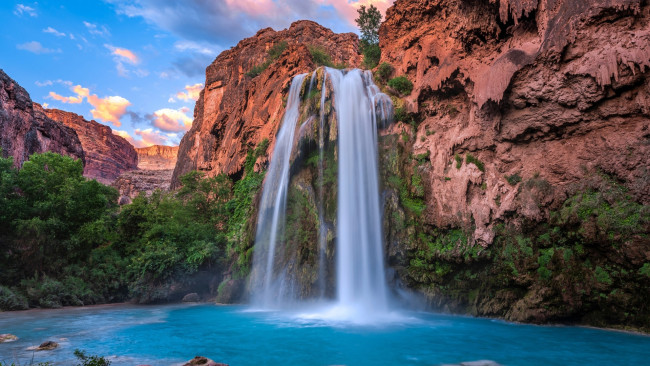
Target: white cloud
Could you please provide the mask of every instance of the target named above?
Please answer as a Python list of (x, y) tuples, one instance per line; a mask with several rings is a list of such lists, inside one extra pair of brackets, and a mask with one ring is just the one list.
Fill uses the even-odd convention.
[(206, 55), (215, 56), (223, 49), (209, 45), (202, 42), (201, 43), (187, 40), (182, 40), (184, 41), (179, 41), (175, 42), (174, 47), (177, 50), (183, 52), (187, 51), (191, 51)]
[(121, 127), (121, 118), (128, 113), (126, 109), (132, 104), (126, 99), (120, 96), (109, 96), (101, 98), (94, 94), (90, 94), (89, 89), (85, 88), (80, 85), (77, 85), (71, 88), (75, 95), (67, 97), (58, 94), (54, 92), (49, 92), (49, 98), (65, 103), (72, 104), (81, 104), (85, 98), (88, 103), (95, 108), (90, 111), (93, 118), (111, 123), (117, 127)]
[(23, 50), (37, 54), (55, 53), (59, 53), (63, 52), (59, 49), (51, 49), (44, 47), (41, 43), (36, 41), (31, 41), (33, 42), (28, 42), (23, 44), (19, 44), (15, 47), (18, 49)]
[(40, 87), (49, 86), (53, 85), (53, 81), (49, 80), (45, 80), (47, 81), (39, 82), (41, 81), (36, 81), (35, 84)]
[(30, 16), (33, 17), (37, 17), (38, 15), (35, 9), (29, 6), (27, 6), (23, 4), (17, 4), (15, 8), (13, 13), (18, 16), (21, 16), (25, 14)]
[(44, 29), (43, 28), (43, 32), (52, 34), (58, 37), (62, 37), (66, 36), (66, 34), (58, 31), (55, 29), (51, 27), (49, 27)]
[(107, 37), (111, 35), (109, 31), (105, 26), (101, 25), (101, 26), (96, 24), (85, 21), (83, 21), (84, 26), (85, 26), (90, 34), (105, 37)]
[(187, 114), (190, 111), (186, 106), (179, 109), (175, 109), (165, 108), (155, 111), (150, 118), (152, 121), (154, 126), (164, 131), (171, 132), (183, 132), (189, 130), (193, 121)]
[(201, 92), (203, 88), (203, 84), (201, 83), (196, 83), (198, 84), (190, 85), (186, 85), (184, 89), (188, 92), (179, 92), (176, 94), (176, 98), (180, 100), (188, 101), (190, 100), (197, 101)]

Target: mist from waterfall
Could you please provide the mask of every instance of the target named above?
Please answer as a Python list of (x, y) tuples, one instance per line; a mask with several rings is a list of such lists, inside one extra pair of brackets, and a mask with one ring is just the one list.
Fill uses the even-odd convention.
[[(351, 70), (344, 71), (325, 67), (320, 83), (318, 153), (316, 201), (319, 227), (314, 227), (319, 241), (313, 245), (318, 254), (317, 277), (312, 286), (318, 286), (314, 299), (325, 298), (326, 274), (334, 271), (336, 287), (334, 304), (316, 316), (348, 319), (362, 317), (370, 318), (388, 311), (388, 293), (385, 276), (377, 144), (377, 128), (383, 126), (392, 116), (392, 101), (373, 83), (371, 71)], [(306, 76), (298, 75), (292, 82), (282, 125), (278, 133), (268, 173), (264, 185), (258, 220), (252, 279), (253, 303), (260, 308), (277, 308), (295, 305), (305, 300), (296, 294), (293, 280), (281, 266), (285, 246), (282, 242), (285, 225), (293, 225), (286, 221), (287, 195), (291, 181), (291, 155), (297, 141), (294, 136), (299, 125), (305, 121), (299, 121), (301, 99), (299, 94)], [(334, 268), (326, 268), (327, 230), (324, 221), (323, 163), (324, 159), (324, 135), (326, 111), (326, 100), (331, 100), (336, 115), (338, 171), (337, 175), (336, 250), (336, 264)], [(309, 95), (314, 85), (314, 73), (308, 83)]]

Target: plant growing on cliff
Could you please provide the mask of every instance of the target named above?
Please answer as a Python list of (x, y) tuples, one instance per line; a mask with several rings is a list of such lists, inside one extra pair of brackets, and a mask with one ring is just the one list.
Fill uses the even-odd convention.
[(473, 164), (482, 172), (486, 171), (485, 170), (484, 164), (477, 158), (472, 155), (473, 154), (468, 153), (465, 158), (465, 162), (468, 164)]
[(388, 86), (394, 90), (401, 95), (410, 95), (413, 89), (413, 84), (409, 79), (404, 76), (400, 76), (392, 79), (388, 82)]
[(386, 62), (382, 62), (384, 63), (380, 64), (376, 72), (377, 78), (383, 82), (387, 82), (392, 74), (394, 70), (393, 66), (390, 63)]
[(360, 50), (364, 57), (363, 65), (368, 69), (371, 69), (377, 66), (381, 55), (381, 51), (379, 47), (379, 39), (378, 32), (382, 17), (380, 11), (372, 4), (368, 7), (361, 5), (357, 11), (358, 13), (358, 18), (354, 20), (360, 28), (361, 34)]
[(245, 75), (253, 78), (259, 75), (271, 65), (274, 61), (278, 59), (287, 47), (288, 45), (287, 41), (281, 41), (270, 48), (267, 52), (267, 56), (266, 60), (262, 63), (258, 65), (253, 66)]
[(312, 57), (314, 63), (319, 66), (324, 66), (333, 67), (334, 65), (332, 61), (329, 53), (323, 47), (315, 45), (309, 45), (308, 49)]

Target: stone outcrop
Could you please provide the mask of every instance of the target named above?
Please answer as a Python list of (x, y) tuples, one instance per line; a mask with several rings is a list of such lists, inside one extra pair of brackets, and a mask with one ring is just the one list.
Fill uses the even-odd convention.
[(380, 29), (381, 60), (394, 67), (391, 77), (404, 75), (415, 85), (411, 94), (395, 100), (400, 121), (384, 134), (381, 158), (389, 179), (385, 196), (388, 263), (395, 271), (394, 286), (411, 287), (424, 295), (429, 305), (440, 310), (503, 317), (510, 320), (541, 323), (557, 321), (648, 330), (647, 287), (650, 283), (650, 126), (650, 4), (639, 0), (450, 0), (412, 1), (396, 0)]
[(124, 173), (117, 178), (111, 185), (119, 191), (119, 198), (118, 203), (121, 205), (131, 203), (132, 199), (142, 193), (149, 197), (155, 190), (166, 191), (170, 190), (170, 184), (173, 172), (173, 170), (133, 170)]
[(136, 148), (138, 159), (137, 168), (144, 170), (173, 170), (176, 164), (177, 156), (179, 147), (177, 146), (154, 145), (148, 147), (140, 148)]
[(218, 363), (208, 358), (201, 356), (196, 356), (194, 359), (190, 360), (184, 364), (182, 365), (185, 366), (229, 366), (226, 364), (222, 363)]
[[(413, 155), (429, 154), (429, 163), (423, 171), (427, 193), (427, 222), (438, 227), (475, 225), (472, 239), (485, 246), (493, 242), (494, 225), (515, 212), (537, 221), (543, 218), (543, 211), (516, 197), (521, 185), (508, 184), (507, 177), (518, 176), (524, 181), (537, 176), (556, 188), (545, 200), (546, 205), (564, 200), (567, 187), (583, 179), (586, 170), (600, 170), (623, 182), (638, 201), (650, 204), (650, 143), (650, 80), (647, 75), (650, 64), (650, 6), (638, 0), (541, 1), (533, 0), (488, 0), (470, 2), (462, 0), (398, 1), (388, 11), (380, 30), (382, 61), (394, 65), (394, 76), (405, 75), (414, 83), (414, 90), (404, 101), (404, 107), (419, 123), (413, 145)], [(465, 158), (468, 152), (485, 165), (480, 169), (474, 164), (462, 164), (457, 170), (454, 156)]]
[(27, 91), (19, 85), (0, 69), (0, 148), (2, 148), (2, 157), (12, 156), (16, 167), (21, 167), (31, 154), (50, 151), (85, 161), (83, 148), (79, 138), (74, 129), (65, 126), (49, 118), (39, 104), (33, 103)]
[(56, 109), (46, 109), (45, 114), (50, 118), (74, 129), (79, 137), (86, 156), (86, 163), (84, 167), (84, 176), (91, 179), (95, 179), (104, 184), (111, 184), (121, 173), (136, 169), (138, 162), (138, 155), (132, 145), (124, 138), (113, 133), (111, 128), (93, 120), (88, 121), (77, 114)]
[(18, 340), (18, 337), (12, 334), (0, 334), (0, 343), (8, 342), (12, 342)]
[[(205, 86), (195, 106), (193, 125), (181, 140), (172, 186), (176, 187), (180, 176), (192, 170), (204, 171), (211, 177), (222, 172), (235, 177), (243, 171), (243, 164), (247, 153), (264, 139), (269, 139), (270, 145), (269, 152), (273, 151), (275, 136), (282, 118), (289, 86), (293, 76), (313, 70), (315, 66), (309, 48), (317, 47), (330, 55), (333, 64), (359, 65), (361, 58), (358, 51), (358, 37), (353, 34), (337, 34), (311, 21), (294, 22), (288, 29), (277, 32), (269, 28), (261, 30), (254, 36), (243, 40), (235, 47), (220, 54), (206, 70)], [(286, 48), (273, 61), (267, 51), (286, 42)], [(258, 75), (250, 74), (250, 70), (271, 61)]]

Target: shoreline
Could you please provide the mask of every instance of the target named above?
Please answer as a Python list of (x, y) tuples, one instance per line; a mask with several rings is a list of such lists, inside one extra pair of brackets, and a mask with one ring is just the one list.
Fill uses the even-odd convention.
[[(248, 304), (229, 304), (219, 303), (212, 301), (204, 301), (202, 302), (176, 302), (152, 304), (141, 304), (130, 302), (126, 302), (102, 304), (97, 304), (81, 306), (64, 306), (60, 308), (33, 308), (25, 310), (0, 311), (0, 318), (5, 314), (22, 314), (37, 313), (49, 311), (73, 311), (86, 310), (98, 310), (114, 308), (129, 308), (165, 306), (175, 306), (184, 305), (188, 306), (195, 305), (210, 305), (218, 307), (231, 306), (245, 306)], [(585, 324), (569, 323), (548, 323), (544, 324), (519, 322), (507, 320), (503, 318), (484, 316), (479, 316), (468, 314), (445, 312), (440, 312), (425, 310), (416, 310), (402, 309), (406, 311), (411, 311), (448, 316), (472, 318), (499, 321), (512, 324), (545, 327), (573, 327), (616, 332), (620, 333), (650, 337), (650, 332), (645, 332), (633, 329), (624, 329), (609, 327), (599, 327)]]

